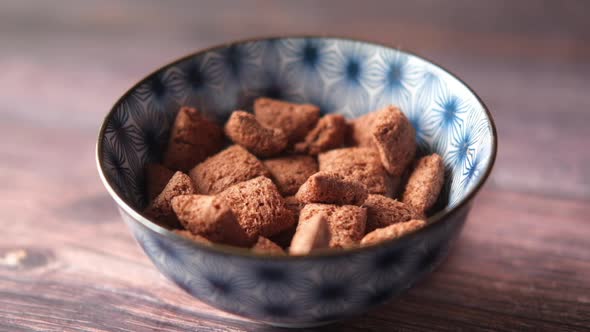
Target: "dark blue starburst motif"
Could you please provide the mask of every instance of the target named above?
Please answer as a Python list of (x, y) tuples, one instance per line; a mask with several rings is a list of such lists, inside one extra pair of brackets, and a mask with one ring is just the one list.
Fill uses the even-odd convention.
[(256, 42), (231, 45), (216, 52), (215, 56), (211, 58), (210, 67), (211, 65), (211, 72), (216, 78), (221, 80), (223, 86), (232, 85), (237, 85), (241, 87), (247, 86), (250, 81), (255, 81), (258, 77), (259, 64), (263, 49), (261, 44)]
[(375, 100), (376, 104), (372, 108), (381, 108), (391, 104), (399, 106), (404, 109), (408, 106), (411, 95), (411, 91), (417, 84), (418, 72), (417, 68), (409, 63), (409, 57), (401, 52), (384, 49), (379, 52), (378, 61), (374, 61), (369, 78), (369, 85), (376, 91)]
[(395, 266), (403, 262), (405, 253), (402, 248), (395, 248), (391, 250), (385, 250), (381, 252), (374, 256), (374, 269), (388, 271)]
[(385, 287), (377, 289), (369, 293), (366, 299), (366, 301), (367, 305), (372, 306), (378, 305), (383, 303), (392, 298), (395, 293), (396, 293), (396, 288), (392, 286), (388, 287)]
[(319, 264), (311, 269), (310, 273), (304, 273), (299, 280), (297, 287), (295, 287), (298, 306), (303, 313), (309, 316), (320, 318), (334, 314), (340, 314), (348, 310), (352, 310), (357, 309), (363, 303), (362, 296), (358, 290), (350, 287), (351, 283), (361, 282), (361, 276), (365, 271), (361, 271), (364, 267), (362, 261), (356, 261), (351, 258), (337, 260), (328, 260), (323, 264)]
[(209, 65), (211, 74), (221, 82), (219, 87), (213, 97), (215, 101), (214, 111), (218, 113), (218, 118), (224, 117), (240, 106), (244, 101), (244, 96), (248, 96), (255, 95), (256, 91), (260, 89), (262, 80), (262, 68), (260, 64), (263, 50), (262, 44), (258, 42), (247, 42), (249, 43), (236, 44), (220, 49), (212, 53)]
[[(489, 156), (489, 152), (485, 151), (485, 148), (476, 153), (474, 157), (467, 160), (467, 164), (463, 173), (463, 178), (460, 184), (462, 185), (465, 190), (471, 187), (475, 180), (479, 178), (483, 174), (481, 174)], [(482, 147), (488, 145), (482, 144)]]
[(268, 316), (275, 318), (281, 318), (288, 317), (291, 310), (291, 307), (283, 304), (270, 304), (262, 306), (262, 311)]
[(363, 47), (360, 43), (342, 41), (338, 44), (338, 52), (328, 59), (328, 64), (325, 73), (326, 79), (332, 82), (329, 92), (339, 104), (339, 107), (343, 109), (348, 114), (354, 117), (363, 113), (369, 110), (371, 106), (369, 103), (368, 83), (370, 75), (370, 61), (373, 51)]
[(140, 118), (135, 120), (135, 131), (137, 139), (135, 148), (137, 152), (141, 154), (143, 163), (150, 162), (159, 161), (162, 153), (166, 145), (166, 138), (168, 137), (169, 127), (166, 115), (153, 109), (149, 108), (143, 112), (143, 116)]
[(189, 289), (188, 280), (187, 264), (182, 259), (182, 254), (178, 247), (171, 243), (171, 239), (163, 237), (159, 234), (151, 233), (150, 231), (146, 231), (139, 234), (137, 238), (138, 242), (148, 256), (156, 266), (161, 271), (171, 280), (175, 283), (179, 285), (184, 289)]
[(474, 152), (475, 146), (476, 141), (473, 134), (470, 130), (466, 130), (460, 125), (460, 130), (452, 136), (452, 138), (449, 150), (446, 156), (449, 164), (456, 168), (460, 168)]
[(416, 94), (411, 99), (411, 101), (408, 107), (403, 108), (409, 120), (412, 124), (416, 132), (416, 139), (419, 151), (419, 156), (430, 152), (431, 148), (429, 144), (436, 131), (435, 123), (433, 119), (430, 115), (430, 108), (431, 106), (428, 98), (424, 98), (424, 96), (419, 89)]
[[(425, 250), (421, 256), (419, 263), (415, 272), (418, 277), (433, 270), (441, 261), (446, 255), (448, 251), (449, 247), (449, 243), (448, 239), (440, 238), (442, 239), (432, 239), (438, 242), (426, 246)], [(435, 238), (437, 236), (431, 236), (431, 238)]]
[[(394, 287), (399, 287), (399, 283), (406, 281), (410, 278), (416, 264), (416, 254), (413, 248), (400, 245), (382, 248), (374, 252), (368, 254), (361, 260), (359, 270), (361, 274), (355, 279), (368, 286), (372, 285), (368, 291), (369, 294), (377, 288)], [(363, 293), (362, 298), (366, 299), (367, 293)]]
[(102, 155), (105, 167), (105, 173), (108, 179), (115, 184), (115, 188), (127, 199), (131, 199), (130, 194), (129, 195), (132, 182), (132, 174), (129, 169), (124, 152), (120, 148), (120, 144), (111, 142), (115, 139), (113, 138), (109, 139), (109, 136), (104, 136), (102, 142)]
[(317, 45), (313, 42), (309, 41), (305, 43), (305, 44), (301, 50), (301, 57), (303, 65), (311, 70), (317, 70), (320, 58), (320, 52)]
[(315, 291), (317, 294), (317, 300), (321, 302), (333, 302), (340, 301), (346, 298), (348, 294), (348, 288), (346, 283), (342, 282), (341, 283), (335, 282), (330, 282), (328, 281), (316, 287)]
[(287, 80), (293, 84), (302, 85), (305, 95), (323, 87), (323, 83), (321, 75), (326, 71), (329, 59), (334, 57), (335, 51), (330, 48), (331, 44), (321, 40), (310, 38), (294, 38), (281, 41), (279, 45), (284, 64), (284, 72)]
[(210, 57), (203, 55), (192, 58), (178, 65), (180, 82), (184, 97), (184, 105), (195, 107), (202, 112), (213, 113), (211, 109), (215, 104), (213, 98), (214, 89), (219, 87), (221, 83), (221, 78), (215, 74), (212, 69)]
[[(145, 108), (150, 111), (159, 113), (165, 116), (168, 125), (172, 122), (183, 98), (182, 82), (178, 72), (172, 69), (154, 74), (138, 87), (134, 94), (145, 103)], [(132, 113), (135, 120), (137, 120), (136, 116)]]
[(453, 168), (457, 170), (462, 170), (468, 159), (472, 157), (477, 147), (487, 128), (487, 123), (480, 117), (478, 112), (471, 110), (466, 106), (464, 106), (465, 111), (468, 112), (464, 122), (462, 118), (457, 128), (451, 132), (451, 136), (447, 154), (445, 156), (446, 162)]
[(268, 298), (263, 300), (262, 304), (258, 302), (252, 304), (258, 306), (279, 299), (284, 302), (292, 301), (298, 289), (302, 287), (301, 281), (305, 273), (309, 268), (308, 266), (295, 263), (293, 264), (277, 264), (262, 262), (251, 263), (247, 266), (241, 265), (248, 273), (240, 275), (244, 280), (244, 284), (254, 285), (257, 293), (263, 294), (267, 294)]
[(445, 142), (449, 140), (450, 136), (459, 129), (468, 110), (468, 105), (462, 98), (444, 89), (443, 92), (435, 98), (435, 104), (431, 116), (438, 129), (439, 136), (438, 138)]
[[(288, 293), (277, 293), (274, 288), (257, 288), (245, 301), (244, 305), (251, 309), (253, 315), (258, 318), (267, 321), (273, 321), (277, 320), (290, 319), (302, 314), (299, 305), (294, 301), (293, 290)], [(274, 283), (279, 283), (278, 281), (274, 281)]]
[[(457, 169), (454, 174), (452, 182), (456, 185), (453, 186), (453, 203), (456, 203), (457, 200), (468, 192), (483, 174), (483, 171), (488, 162), (490, 156), (489, 147), (489, 142), (477, 141), (475, 150), (466, 159), (462, 169)], [(483, 135), (482, 138), (488, 137), (487, 135)]]
[[(110, 138), (110, 142), (117, 147), (117, 150), (123, 153), (127, 162), (126, 169), (129, 176), (126, 176), (126, 182), (129, 187), (126, 188), (128, 199), (142, 207), (145, 202), (144, 195), (143, 166), (146, 161), (151, 161), (158, 158), (161, 150), (160, 145), (163, 141), (162, 136), (162, 131), (166, 129), (162, 124), (162, 120), (153, 120), (154, 112), (142, 110), (141, 106), (142, 104), (136, 96), (132, 94), (119, 104), (112, 116), (105, 130), (105, 135)], [(163, 117), (165, 116), (155, 112), (155, 117)], [(130, 121), (133, 116), (135, 121)]]
[(121, 103), (118, 109), (112, 114), (112, 121), (109, 122), (105, 130), (106, 134), (111, 136), (111, 142), (117, 145), (120, 150), (124, 153), (128, 162), (128, 166), (131, 171), (134, 172), (141, 167), (136, 148), (137, 144), (141, 144), (141, 140), (136, 127), (129, 123), (129, 116), (130, 112), (128, 103)]
[(265, 282), (276, 283), (285, 282), (289, 277), (287, 271), (279, 267), (267, 266), (260, 266), (257, 268), (255, 268), (255, 273), (256, 277), (260, 279), (261, 282)]
[(234, 260), (225, 256), (209, 254), (203, 255), (195, 255), (194, 249), (191, 256), (191, 251), (187, 251), (185, 259), (188, 272), (190, 277), (188, 283), (188, 290), (191, 294), (208, 303), (214, 303), (218, 306), (222, 306), (226, 310), (238, 314), (247, 308), (247, 302), (251, 301), (251, 297), (253, 296), (257, 285), (256, 281), (249, 277)]
[[(123, 129), (128, 137), (121, 145), (129, 159), (129, 165), (133, 181), (137, 185), (133, 186), (132, 199), (143, 207), (148, 200), (145, 196), (144, 165), (148, 162), (152, 162), (159, 161), (162, 153), (165, 146), (168, 129), (163, 123), (168, 123), (164, 114), (150, 110), (145, 110), (142, 117), (137, 120)], [(127, 111), (124, 107), (121, 111)]]
[(237, 45), (230, 46), (222, 52), (223, 56), (223, 62), (227, 69), (227, 73), (234, 79), (240, 79), (242, 75), (244, 68), (243, 70), (244, 65), (242, 61), (243, 52), (242, 48)]

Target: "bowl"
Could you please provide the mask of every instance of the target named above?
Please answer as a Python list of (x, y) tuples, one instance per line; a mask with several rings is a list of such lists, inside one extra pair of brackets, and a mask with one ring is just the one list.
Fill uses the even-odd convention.
[[(463, 82), (443, 68), (414, 54), (374, 43), (343, 38), (307, 37), (262, 38), (229, 43), (193, 53), (155, 71), (135, 85), (118, 100), (106, 117), (100, 130), (97, 146), (97, 166), (103, 183), (117, 205), (123, 219), (139, 244), (160, 272), (181, 288), (201, 301), (228, 312), (277, 326), (298, 327), (321, 325), (363, 312), (403, 292), (429, 273), (444, 259), (463, 226), (475, 196), (490, 174), (496, 155), (497, 143), (495, 127), (491, 115), (479, 97)], [(437, 152), (443, 157), (446, 169), (446, 179), (436, 213), (429, 217), (425, 228), (396, 240), (369, 247), (316, 253), (306, 256), (273, 257), (254, 254), (248, 250), (220, 245), (207, 246), (187, 240), (149, 220), (140, 213), (146, 204), (143, 167), (147, 162), (159, 161), (168, 136), (169, 128), (180, 105), (191, 105), (223, 122), (234, 109), (250, 109), (254, 99), (260, 96), (317, 104), (323, 113), (340, 113), (350, 117), (356, 117), (389, 104), (398, 104), (415, 126), (419, 153)]]

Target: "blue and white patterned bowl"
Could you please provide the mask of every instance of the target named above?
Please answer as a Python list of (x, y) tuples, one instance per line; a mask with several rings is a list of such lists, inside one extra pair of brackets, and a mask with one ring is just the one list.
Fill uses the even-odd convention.
[[(211, 48), (185, 57), (152, 73), (125, 93), (108, 114), (101, 128), (97, 148), (98, 171), (105, 186), (119, 207), (119, 211), (138, 242), (159, 270), (177, 285), (200, 300), (223, 310), (274, 325), (298, 327), (322, 324), (360, 313), (402, 292), (432, 270), (443, 259), (462, 228), (474, 197), (489, 176), (495, 159), (497, 142), (494, 124), (490, 114), (476, 94), (460, 80), (440, 67), (415, 55), (378, 44), (341, 38), (287, 37), (242, 41)], [(188, 241), (153, 223), (139, 213), (145, 205), (143, 164), (159, 160), (171, 124), (180, 105), (191, 105), (223, 121), (234, 109), (250, 109), (253, 99), (259, 95), (319, 105), (323, 113), (340, 113), (350, 117), (356, 117), (392, 103), (400, 106), (415, 126), (421, 153), (436, 152), (444, 157), (447, 174), (439, 212), (432, 216), (427, 227), (400, 240), (365, 248), (314, 254), (303, 257), (268, 257), (255, 255), (246, 250), (218, 245), (206, 246)]]

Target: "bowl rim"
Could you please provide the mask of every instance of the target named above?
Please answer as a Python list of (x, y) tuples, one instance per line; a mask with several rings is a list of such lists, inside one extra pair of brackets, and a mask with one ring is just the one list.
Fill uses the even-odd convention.
[[(400, 239), (414, 237), (424, 232), (434, 224), (444, 222), (468, 205), (488, 180), (496, 160), (498, 147), (497, 130), (493, 117), (487, 106), (476, 92), (457, 75), (443, 66), (432, 60), (405, 49), (384, 43), (362, 38), (323, 34), (286, 34), (247, 38), (235, 40), (219, 44), (190, 53), (159, 67), (145, 76), (128, 89), (122, 96), (118, 98), (104, 118), (99, 131), (95, 154), (97, 168), (101, 180), (110, 195), (120, 208), (130, 215), (133, 219), (152, 231), (176, 241), (182, 241), (201, 250), (212, 251), (218, 254), (227, 254), (256, 259), (287, 261), (328, 257), (340, 257), (375, 250), (398, 243)], [(485, 112), (491, 128), (491, 153), (490, 160), (483, 175), (469, 193), (459, 201), (451, 209), (439, 211), (428, 218), (426, 226), (416, 231), (396, 239), (379, 243), (371, 246), (350, 248), (338, 250), (319, 250), (306, 255), (270, 255), (254, 253), (250, 249), (214, 243), (210, 244), (202, 244), (185, 238), (155, 223), (134, 208), (111, 184), (107, 178), (103, 168), (102, 143), (108, 121), (120, 104), (138, 87), (146, 81), (164, 70), (196, 56), (234, 45), (251, 42), (284, 39), (332, 39), (355, 42), (396, 50), (415, 57), (437, 67), (461, 83), (477, 100)]]

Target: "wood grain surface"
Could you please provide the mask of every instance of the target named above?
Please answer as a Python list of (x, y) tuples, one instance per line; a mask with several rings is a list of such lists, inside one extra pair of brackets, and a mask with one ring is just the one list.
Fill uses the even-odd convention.
[(216, 310), (185, 294), (159, 274), (133, 240), (99, 180), (94, 164), (94, 145), (100, 123), (113, 102), (132, 84), (160, 65), (199, 48), (246, 37), (287, 33), (344, 35), (377, 41), (411, 50), (444, 65), (471, 85), (487, 104), (497, 121), (500, 149), (494, 173), (476, 201), (467, 224), (448, 260), (431, 276), (395, 300), (368, 313), (318, 330), (325, 331), (485, 331), (590, 331), (590, 119), (590, 3), (583, 1), (403, 1), (225, 1), (128, 2), (108, 1), (84, 2), (59, 0), (51, 2), (3, 1), (0, 7), (0, 175), (0, 331), (272, 331), (279, 330)]

